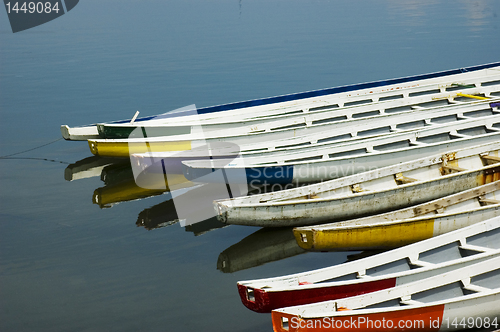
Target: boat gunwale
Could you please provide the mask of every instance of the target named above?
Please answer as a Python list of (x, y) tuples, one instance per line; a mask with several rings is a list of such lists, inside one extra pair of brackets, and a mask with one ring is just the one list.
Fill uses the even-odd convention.
[[(494, 124), (500, 123), (500, 114), (493, 115), (469, 120), (463, 120), (452, 123), (438, 124), (432, 126), (394, 133), (387, 135), (381, 135), (345, 141), (339, 144), (336, 142), (326, 142), (321, 144), (317, 144), (312, 147), (298, 147), (287, 149), (271, 151), (266, 153), (280, 153), (276, 156), (264, 156), (267, 158), (277, 160), (279, 156), (283, 159), (289, 158), (292, 158), (297, 149), (303, 149), (301, 159), (315, 157), (333, 146), (339, 151), (326, 151), (330, 154), (366, 149), (369, 145), (368, 143), (374, 142), (379, 145), (384, 145), (409, 140), (413, 138), (418, 139), (465, 129), (481, 126), (490, 127)], [(460, 137), (449, 141), (420, 144), (392, 150), (376, 150), (362, 154), (347, 156), (331, 157), (314, 160), (290, 161), (278, 162), (280, 161), (271, 161), (260, 163), (251, 163), (255, 160), (258, 161), (263, 156), (250, 156), (246, 157), (242, 156), (234, 159), (217, 159), (216, 163), (224, 164), (224, 169), (242, 169), (295, 166), (306, 165), (311, 165), (315, 166), (321, 163), (365, 156), (370, 155), (378, 155), (396, 152), (406, 150), (410, 150), (422, 147), (429, 147), (449, 142), (456, 142), (500, 133), (500, 128), (487, 128), (495, 132), (466, 137)], [(206, 160), (195, 160), (189, 161), (181, 162), (188, 168), (197, 169), (214, 168), (213, 163), (207, 164)], [(287, 153), (286, 158), (283, 158), (282, 153)], [(234, 160), (242, 162), (234, 165)], [(308, 151), (313, 147), (315, 151)]]
[[(345, 275), (347, 273), (340, 273), (338, 269), (343, 269), (349, 273), (353, 273), (361, 270), (365, 270), (386, 264), (415, 255), (434, 249), (457, 241), (500, 228), (500, 217), (495, 217), (457, 230), (424, 240), (398, 248), (383, 252), (376, 255), (349, 262), (344, 263), (307, 271), (281, 276), (259, 279), (238, 281), (239, 284), (246, 285), (252, 283), (260, 288), (267, 286), (276, 283), (279, 285), (291, 281), (297, 284), (300, 280), (312, 282), (308, 278), (315, 277), (319, 281), (324, 280), (318, 278), (326, 274), (329, 279)], [(333, 276), (329, 275), (333, 272)]]
[[(414, 112), (438, 110), (444, 108), (448, 108), (457, 109), (489, 104), (500, 101), (500, 97), (495, 96), (487, 100), (475, 100), (466, 102), (462, 102), (452, 105), (442, 105), (420, 109), (416, 109), (394, 113), (385, 113), (364, 117), (347, 119), (336, 121), (332, 123), (320, 123), (307, 125), (307, 122), (321, 121), (325, 119), (330, 119), (342, 115), (341, 111), (365, 107), (367, 105), (349, 106), (333, 110), (339, 113), (338, 115), (327, 116), (332, 110), (327, 110), (318, 112), (298, 114), (292, 116), (287, 114), (286, 119), (292, 121), (282, 126), (289, 126), (306, 124), (305, 128), (316, 128), (341, 123), (354, 123), (364, 120), (385, 117), (390, 117), (402, 114), (410, 114)], [(89, 138), (88, 140), (98, 143), (117, 143), (125, 141), (130, 144), (141, 143), (166, 142), (173, 142), (183, 140), (189, 140), (193, 141), (200, 140), (206, 140), (236, 137), (249, 137), (257, 135), (265, 135), (271, 133), (288, 131), (294, 129), (282, 128), (274, 130), (267, 127), (255, 132), (248, 132), (253, 125), (245, 123), (243, 126), (233, 127), (203, 132), (204, 136), (200, 137), (193, 133), (185, 134), (161, 136), (124, 138)], [(151, 128), (176, 128), (179, 126), (144, 126), (138, 125), (137, 128)], [(272, 125), (281, 126), (280, 123), (283, 119), (273, 119)], [(389, 104), (393, 102), (392, 100), (378, 102), (374, 105), (379, 105), (385, 103)], [(318, 119), (307, 119), (305, 118), (319, 116), (324, 115)], [(230, 132), (238, 130), (245, 130), (241, 133), (232, 133)], [(412, 103), (398, 106), (412, 106)], [(236, 122), (238, 123), (247, 122), (246, 120)], [(447, 100), (450, 98), (443, 98), (439, 100)], [(312, 134), (304, 134), (303, 136), (307, 136)], [(295, 120), (295, 118), (299, 119), (302, 121)], [(223, 134), (219, 134), (222, 130)], [(379, 111), (378, 109), (372, 111)]]
[[(439, 213), (432, 216), (422, 216), (410, 218), (400, 219), (389, 221), (379, 222), (371, 224), (354, 225), (340, 225), (334, 229), (333, 228), (327, 229), (322, 229), (321, 231), (349, 230), (361, 228), (370, 228), (396, 225), (409, 223), (413, 222), (426, 221), (431, 219), (435, 219), (452, 217), (457, 215), (468, 214), (477, 212), (478, 213), (484, 210), (496, 209), (500, 209), (500, 203), (496, 204), (481, 206), (479, 207), (461, 211), (455, 211), (448, 213)], [(300, 231), (319, 231), (316, 229), (301, 229)], [(496, 181), (500, 183), (500, 180)]]
[[(211, 122), (219, 120), (220, 115), (209, 118), (196, 119), (197, 114), (192, 115), (194, 122), (210, 122), (202, 124), (207, 126), (228, 125), (236, 124), (243, 121), (246, 122), (277, 120), (281, 120), (284, 118), (290, 118), (335, 111), (335, 112), (350, 108), (357, 108), (361, 106), (370, 106), (379, 105), (380, 103), (393, 102), (400, 99), (378, 100), (373, 100), (373, 97), (385, 98), (381, 94), (386, 94), (398, 92), (400, 95), (410, 90), (409, 95), (416, 92), (411, 92), (411, 90), (423, 90), (419, 92), (426, 92), (431, 87), (435, 90), (444, 89), (446, 90), (429, 94), (432, 96), (432, 100), (443, 100), (453, 98), (461, 97), (459, 91), (446, 91), (459, 83), (445, 82), (436, 82), (423, 85), (391, 88), (390, 90), (377, 92), (372, 95), (359, 95), (359, 98), (364, 98), (371, 97), (372, 101), (365, 104), (357, 105), (339, 105), (339, 98), (346, 103), (364, 101), (367, 99), (353, 100), (347, 98), (355, 98), (351, 96), (341, 98), (340, 96), (333, 94), (334, 101), (321, 100), (319, 101), (313, 100), (303, 104), (296, 104), (285, 106), (275, 109), (276, 113), (271, 115), (261, 114), (242, 118), (238, 118), (239, 114), (230, 114), (231, 121), (217, 122)], [(491, 93), (491, 86), (485, 87), (481, 85), (485, 80), (489, 83), (488, 79), (499, 79), (499, 74), (469, 79), (477, 82), (469, 82), (463, 85), (471, 85), (480, 84), (472, 88), (464, 87), (464, 91), (471, 91), (470, 94), (480, 94), (487, 90), (487, 93)], [(147, 122), (153, 122), (152, 124), (147, 123), (139, 125), (146, 128), (176, 128), (180, 126), (196, 126), (196, 123), (188, 124), (181, 123), (169, 125), (161, 122), (164, 118), (158, 117), (158, 119), (147, 120)], [(136, 127), (127, 122), (119, 123), (108, 123), (104, 122), (94, 124), (97, 126), (105, 126), (119, 128)], [(333, 109), (328, 109), (309, 112), (310, 108), (326, 108), (331, 107)], [(321, 102), (325, 105), (312, 105), (308, 108), (302, 106), (309, 106), (308, 103), (317, 103)], [(408, 96), (401, 99), (405, 100), (419, 98), (416, 96)], [(286, 113), (277, 111), (287, 109), (291, 110)], [(153, 121), (159, 122), (156, 125)]]
[[(197, 110), (199, 114), (203, 114), (229, 110), (234, 110), (249, 107), (269, 105), (283, 102), (300, 100), (308, 98), (328, 95), (336, 93), (348, 92), (390, 85), (443, 77), (452, 75), (472, 73), (483, 70), (500, 70), (500, 62), (493, 62), (485, 64), (466, 67), (423, 74), (413, 75), (390, 79), (361, 83), (308, 91), (250, 100), (224, 104), (214, 106), (204, 107)], [(112, 123), (119, 123), (119, 121), (131, 121), (129, 120), (112, 121)], [(135, 119), (137, 121), (142, 119)]]
[[(284, 204), (284, 200), (290, 199), (332, 190), (345, 186), (377, 179), (387, 176), (390, 176), (400, 172), (404, 172), (441, 163), (444, 155), (455, 154), (454, 160), (489, 153), (496, 150), (500, 150), (500, 142), (491, 142), (476, 146), (443, 153), (421, 158), (414, 160), (384, 167), (361, 173), (351, 175), (296, 188), (283, 190), (277, 193), (285, 196), (278, 198), (272, 197), (275, 192), (261, 194), (238, 198), (219, 200), (214, 201), (217, 205), (221, 205), (225, 207), (230, 207), (239, 201), (249, 200), (253, 203), (243, 204), (237, 204), (236, 207), (249, 207), (270, 205), (275, 201), (277, 206)], [(493, 164), (474, 169), (452, 174), (443, 175), (437, 178), (428, 180), (422, 180), (410, 183), (398, 185), (397, 187), (384, 189), (381, 191), (403, 188), (420, 183), (441, 179), (477, 171), (500, 166), (497, 164)], [(325, 197), (323, 198), (313, 198), (298, 200), (288, 203), (294, 204), (300, 201), (300, 203), (332, 200), (337, 197)], [(351, 193), (349, 197), (358, 196), (375, 193), (375, 191), (370, 192)], [(270, 195), (271, 199), (263, 201), (262, 198)], [(493, 134), (498, 135), (498, 133)]]
[[(500, 62), (493, 62), (485, 64), (435, 72), (431, 73), (406, 76), (404, 77), (386, 80), (380, 80), (371, 82), (355, 84), (297, 93), (245, 101), (200, 108), (197, 112), (208, 113), (212, 113), (221, 111), (236, 110), (249, 107), (262, 106), (276, 103), (276, 98), (289, 99), (288, 101), (294, 100), (293, 98), (301, 97), (295, 100), (305, 99), (309, 95), (319, 94), (319, 96), (328, 94), (339, 93), (343, 90), (346, 92), (367, 89), (380, 86), (423, 80), (443, 77), (464, 74), (476, 74), (481, 71), (495, 71), (500, 70)], [(65, 125), (61, 125), (61, 132), (63, 127), (67, 127), (67, 137), (63, 136), (66, 140), (80, 140), (78, 139), (72, 139), (70, 131), (74, 128), (85, 128), (96, 127), (98, 123), (83, 125), (72, 127)], [(152, 115), (135, 119), (136, 122), (143, 122), (158, 117), (158, 115)], [(99, 124), (120, 123), (126, 123), (131, 121), (131, 119), (126, 119), (117, 121), (103, 122)], [(179, 117), (172, 112), (169, 117), (172, 118)], [(336, 88), (339, 92), (333, 92)], [(169, 112), (163, 114), (169, 114)]]
[[(446, 216), (480, 210), (484, 208), (490, 208), (499, 207), (500, 203), (487, 205), (460, 211), (455, 211), (447, 213), (437, 213), (432, 216), (420, 216), (380, 221), (375, 221), (371, 223), (366, 222), (363, 220), (384, 218), (388, 215), (398, 213), (402, 211), (418, 209), (422, 206), (431, 205), (438, 201), (445, 200), (463, 195), (465, 193), (472, 193), (476, 191), (480, 191), (478, 194), (473, 194), (467, 199), (458, 201), (445, 207), (447, 207), (477, 199), (481, 196), (487, 194), (500, 190), (500, 179), (474, 188), (459, 192), (455, 194), (449, 195), (420, 204), (397, 210), (366, 217), (358, 218), (350, 220), (322, 224), (307, 226), (294, 227), (293, 230), (298, 232), (307, 231), (315, 232), (319, 231), (324, 232), (329, 232), (332, 228), (339, 229), (349, 229), (368, 226), (391, 225), (397, 221), (415, 221), (432, 219), (445, 217)], [(493, 187), (487, 191), (481, 191), (481, 190), (486, 187)]]
[[(454, 302), (494, 295), (500, 295), (500, 287), (488, 289), (472, 294), (457, 296), (445, 299), (428, 302), (423, 302), (409, 306), (374, 308), (365, 309), (364, 307), (391, 300), (401, 298), (402, 296), (409, 295), (433, 289), (447, 285), (497, 270), (500, 270), (500, 257), (495, 257), (484, 261), (454, 270), (398, 286), (392, 288), (373, 292), (343, 299), (333, 300), (283, 308), (273, 310), (273, 312), (287, 313), (287, 310), (302, 310), (301, 318), (311, 319), (314, 318), (360, 315), (365, 314), (370, 314), (383, 311), (387, 312), (429, 307)], [(362, 301), (363, 298), (371, 298), (373, 302), (368, 304), (357, 304), (365, 306), (343, 311), (312, 311), (309, 316), (305, 316), (306, 310), (320, 306), (333, 305), (337, 306), (339, 302), (349, 302)], [(378, 296), (384, 298), (376, 303), (373, 299)], [(409, 291), (410, 288), (416, 288), (412, 291)], [(298, 316), (295, 313), (290, 315)], [(462, 274), (464, 271), (469, 273)]]
[(251, 286), (251, 284), (246, 284), (242, 281), (238, 281), (237, 284), (250, 289), (257, 289), (265, 293), (275, 293), (291, 291), (312, 290), (323, 288), (342, 286), (367, 283), (400, 277), (404, 277), (439, 269), (445, 268), (450, 266), (468, 263), (477, 259), (481, 259), (488, 260), (490, 255), (493, 259), (495, 257), (500, 257), (500, 249), (489, 249), (488, 251), (481, 253), (435, 264), (431, 266), (391, 273), (383, 274), (371, 277), (369, 279), (359, 278), (350, 280), (334, 281), (329, 282), (325, 281), (322, 281), (314, 283), (299, 285), (280, 285), (269, 288), (260, 288)]
[[(418, 110), (414, 109), (391, 114), (381, 114), (359, 118), (342, 120), (329, 123), (314, 124), (301, 128), (310, 129), (322, 127), (326, 129), (314, 133), (304, 134), (288, 138), (283, 138), (272, 141), (273, 146), (291, 144), (302, 144), (310, 142), (312, 140), (326, 139), (339, 136), (338, 133), (333, 136), (321, 136), (334, 129), (327, 127), (341, 127), (348, 124), (356, 127), (356, 132), (370, 130), (368, 126), (365, 122), (371, 122), (375, 121), (380, 124), (375, 129), (417, 121), (423, 121), (426, 117), (437, 118), (443, 116), (459, 115), (463, 113), (487, 110), (483, 106), (491, 104), (491, 101), (500, 101), (500, 97), (487, 101), (472, 101), (467, 103), (452, 105), (444, 105)], [(254, 153), (268, 152), (264, 151), (253, 152), (252, 149), (266, 149), (269, 145), (268, 141), (254, 143), (238, 144), (242, 155), (251, 157)], [(174, 157), (179, 151), (167, 151), (163, 152), (151, 152), (135, 153), (131, 155), (137, 158), (163, 158)], [(230, 136), (221, 136), (216, 138), (210, 137), (200, 138), (200, 142), (219, 138), (246, 137), (250, 138), (255, 135), (264, 135), (287, 131), (286, 129), (280, 129), (275, 131), (258, 133), (242, 134), (238, 134)], [(369, 139), (388, 134), (382, 133), (374, 135), (354, 137), (343, 139), (335, 140), (335, 142), (325, 143), (322, 145), (335, 144), (346, 144), (350, 142), (355, 142), (361, 139)], [(423, 127), (408, 129), (402, 129), (390, 134), (400, 134), (425, 129)], [(288, 151), (292, 149), (301, 147), (290, 147), (292, 148), (276, 149), (271, 151)], [(91, 140), (97, 142), (103, 142), (104, 140), (108, 143), (115, 139)], [(399, 122), (392, 121), (389, 123), (383, 121), (394, 118), (400, 119)], [(220, 142), (213, 142), (219, 144), (232, 144), (231, 140)], [(495, 115), (489, 115), (470, 119), (485, 119)], [(130, 144), (147, 142), (145, 141), (138, 142), (133, 139), (128, 141)], [(167, 136), (165, 142), (174, 141)], [(218, 151), (224, 149), (209, 149), (209, 151)], [(403, 122), (404, 118), (408, 118), (409, 122)], [(359, 129), (359, 126), (367, 126), (367, 128)], [(157, 141), (148, 139), (147, 143)], [(449, 125), (448, 124), (434, 124), (434, 126), (441, 125)], [(190, 142), (198, 141), (198, 139), (194, 139)], [(418, 115), (418, 118), (413, 118), (414, 115)], [(349, 126), (346, 131), (352, 130)], [(444, 110), (446, 112), (438, 114)], [(425, 113), (421, 116), (420, 112)]]
[[(326, 312), (324, 316), (319, 315), (315, 316), (307, 316), (296, 314), (292, 314), (285, 311), (285, 310), (289, 310), (295, 307), (304, 307), (309, 305), (303, 305), (274, 309), (271, 313), (284, 314), (297, 317), (301, 319), (319, 319), (327, 317), (335, 317), (341, 318), (347, 316), (355, 316), (375, 314), (382, 312), (388, 314), (395, 312), (414, 309), (422, 309), (444, 305), (448, 305), (452, 303), (461, 302), (469, 300), (473, 300), (491, 296), (500, 296), (500, 287), (496, 288), (490, 289), (475, 293), (466, 295), (458, 296), (442, 300), (438, 300), (430, 302), (423, 303), (407, 306), (376, 308), (371, 308), (365, 309), (361, 308), (357, 309)], [(328, 304), (325, 302), (331, 302), (335, 303), (340, 300), (332, 300), (330, 301), (324, 301), (318, 303)], [(456, 280), (455, 282), (460, 282), (460, 280)], [(329, 314), (334, 313), (334, 316)]]

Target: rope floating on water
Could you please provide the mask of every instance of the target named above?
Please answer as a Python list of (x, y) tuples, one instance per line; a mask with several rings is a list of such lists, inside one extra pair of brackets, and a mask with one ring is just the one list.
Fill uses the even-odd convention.
[(33, 148), (19, 152), (3, 156), (0, 156), (0, 159), (6, 159), (6, 158), (20, 154), (31, 151), (41, 148), (54, 143), (62, 139), (62, 137), (50, 142)]

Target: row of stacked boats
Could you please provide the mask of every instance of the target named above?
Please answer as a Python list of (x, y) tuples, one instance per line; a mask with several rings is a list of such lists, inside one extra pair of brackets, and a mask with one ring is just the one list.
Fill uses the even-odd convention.
[[(316, 251), (349, 250), (386, 250), (374, 256), (318, 270), (280, 277), (238, 282), (238, 289), (243, 305), (256, 312), (271, 312), (274, 331), (320, 331), (335, 328), (342, 330), (458, 330), (468, 328), (496, 328), (500, 317), (500, 169), (500, 62), (442, 72), (340, 87), (196, 109), (194, 105), (157, 116), (126, 120), (78, 127), (61, 126), (62, 136), (68, 140), (87, 140), (92, 153), (103, 158), (129, 158), (137, 185), (152, 190), (191, 190), (200, 193), (191, 197), (206, 203), (190, 202), (191, 209), (196, 205), (203, 207), (196, 215), (208, 218), (215, 215), (221, 223), (265, 227), (294, 227), (295, 240), (302, 249)], [(180, 206), (176, 204), (178, 218), (187, 217)]]

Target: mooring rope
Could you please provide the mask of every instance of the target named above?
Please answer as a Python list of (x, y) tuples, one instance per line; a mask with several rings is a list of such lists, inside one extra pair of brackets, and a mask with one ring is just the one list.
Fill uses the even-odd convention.
[(43, 158), (10, 158), (10, 157), (24, 153), (38, 149), (49, 145), (59, 141), (64, 138), (62, 138), (62, 137), (48, 143), (46, 143), (36, 147), (22, 151), (7, 155), (1, 156), (0, 155), (0, 159), (27, 159), (42, 160), (54, 162), (58, 162), (68, 164), (70, 163)]
[(14, 158), (8, 157), (0, 157), (0, 159), (19, 160), (36, 160), (52, 162), (64, 164), (68, 164), (66, 165), (72, 164), (69, 162), (63, 161), (51, 159), (44, 158), (26, 157), (12, 157)]

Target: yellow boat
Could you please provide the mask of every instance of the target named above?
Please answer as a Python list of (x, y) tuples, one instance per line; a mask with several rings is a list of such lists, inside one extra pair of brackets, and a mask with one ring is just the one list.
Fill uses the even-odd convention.
[[(169, 182), (156, 183), (154, 186), (152, 182), (147, 186), (141, 187), (137, 185), (135, 180), (133, 179), (108, 186), (96, 189), (93, 195), (93, 203), (98, 205), (102, 208), (110, 207), (114, 204), (121, 202), (134, 200), (162, 194), (168, 191), (172, 191), (178, 189), (187, 188), (195, 185), (194, 183), (189, 181), (181, 174), (175, 174), (171, 175), (168, 175)], [(152, 177), (152, 179), (158, 179)]]
[(147, 141), (132, 142), (124, 140), (106, 139), (89, 139), (88, 142), (90, 150), (94, 155), (99, 156), (114, 157), (129, 158), (130, 155), (136, 153), (153, 152), (180, 151), (191, 150), (191, 141)]
[(373, 216), (346, 221), (315, 226), (294, 228), (294, 234), (297, 242), (302, 249), (317, 251), (340, 250), (371, 250), (395, 248), (436, 236), (492, 218), (500, 215), (500, 182), (497, 177), (496, 181), (478, 187), (412, 207)]

